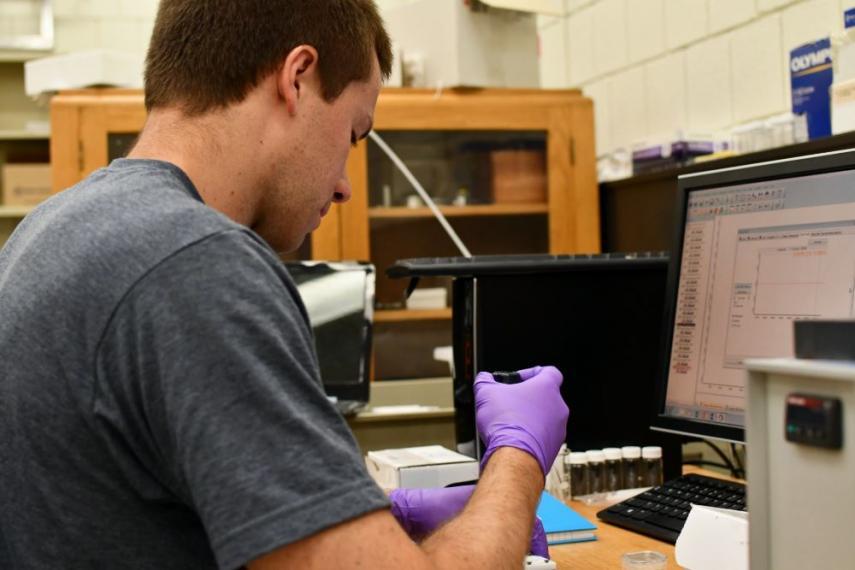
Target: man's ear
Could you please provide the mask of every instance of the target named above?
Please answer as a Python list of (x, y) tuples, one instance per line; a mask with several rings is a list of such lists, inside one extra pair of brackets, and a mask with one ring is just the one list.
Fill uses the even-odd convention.
[(317, 69), (318, 53), (314, 47), (307, 45), (301, 45), (290, 51), (278, 73), (277, 82), (280, 97), (284, 100), (289, 114), (295, 116), (301, 97), (306, 95), (306, 89), (319, 88), (319, 84), (317, 80)]

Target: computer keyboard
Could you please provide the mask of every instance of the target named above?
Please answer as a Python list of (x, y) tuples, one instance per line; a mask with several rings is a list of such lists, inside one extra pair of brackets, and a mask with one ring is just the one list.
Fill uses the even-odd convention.
[(687, 474), (598, 512), (597, 517), (605, 522), (626, 528), (674, 544), (684, 525), (692, 504), (702, 505), (746, 511), (745, 485), (694, 474)]

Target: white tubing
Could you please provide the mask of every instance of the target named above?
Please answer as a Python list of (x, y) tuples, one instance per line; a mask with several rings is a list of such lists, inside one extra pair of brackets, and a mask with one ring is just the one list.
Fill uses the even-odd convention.
[(419, 182), (399, 157), (374, 130), (369, 132), (369, 137), (379, 146), (415, 189), (417, 193), (431, 210), (434, 215), (464, 257), (472, 257), (472, 255), (463, 243), (434, 202)]

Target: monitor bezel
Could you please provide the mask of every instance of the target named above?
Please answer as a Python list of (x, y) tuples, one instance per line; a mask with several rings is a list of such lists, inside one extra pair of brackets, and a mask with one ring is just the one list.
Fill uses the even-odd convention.
[(657, 406), (651, 424), (653, 430), (738, 443), (745, 443), (745, 432), (744, 428), (676, 418), (664, 415), (674, 329), (674, 317), (677, 300), (687, 212), (688, 197), (691, 192), (722, 187), (813, 175), (855, 169), (855, 149), (844, 150), (764, 162), (679, 176), (677, 183), (677, 220), (667, 275), (665, 311), (664, 315), (662, 359), (657, 386)]

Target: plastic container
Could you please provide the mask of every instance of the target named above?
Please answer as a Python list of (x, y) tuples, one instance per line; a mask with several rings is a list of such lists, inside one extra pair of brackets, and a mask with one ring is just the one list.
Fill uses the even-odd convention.
[(657, 446), (649, 446), (642, 448), (642, 457), (644, 486), (648, 486), (652, 487), (661, 485), (663, 481), (662, 448)]
[(652, 551), (642, 551), (638, 552), (627, 553), (622, 556), (622, 570), (665, 570), (667, 562), (667, 557), (660, 553)]
[(616, 491), (623, 488), (623, 480), (622, 471), (623, 471), (621, 450), (618, 448), (606, 448), (602, 450), (605, 457), (605, 471), (604, 490), (609, 492)]
[(636, 488), (645, 486), (642, 474), (642, 467), (641, 448), (637, 446), (626, 446), (621, 448), (623, 462), (624, 488)]
[(601, 450), (589, 450), (585, 452), (588, 461), (589, 481), (589, 494), (594, 494), (606, 492), (605, 483), (606, 474), (605, 455)]
[(589, 494), (589, 474), (587, 454), (583, 452), (570, 452), (565, 459), (565, 463), (568, 467), (570, 486), (570, 493), (572, 497), (577, 497)]

